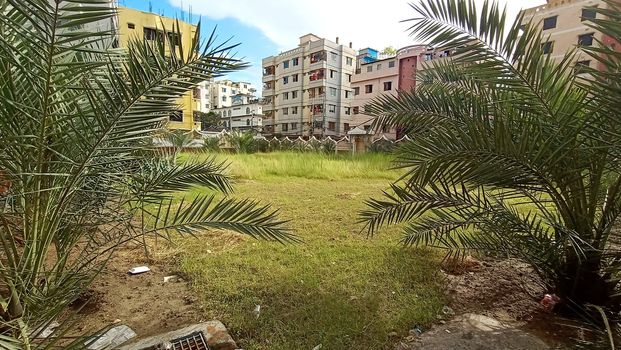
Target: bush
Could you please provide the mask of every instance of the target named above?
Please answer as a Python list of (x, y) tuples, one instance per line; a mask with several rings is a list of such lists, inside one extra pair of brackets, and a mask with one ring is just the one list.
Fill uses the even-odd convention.
[(381, 139), (374, 142), (370, 145), (368, 146), (367, 151), (373, 153), (390, 153), (394, 151), (396, 149), (397, 145), (393, 142), (383, 139)]
[[(369, 201), (369, 208), (363, 214), (371, 234), (383, 225), (406, 221), (403, 242), (408, 245), (428, 245), (444, 248), (451, 256), (463, 256), (474, 252), (516, 257), (528, 262), (547, 284), (550, 293), (558, 294), (566, 310), (597, 305), (616, 312), (621, 308), (618, 281), (621, 268), (620, 231), (615, 230), (621, 210), (621, 78), (621, 53), (608, 46), (580, 47), (602, 70), (586, 69), (587, 75), (575, 76), (576, 52), (570, 52), (561, 60), (551, 59), (543, 50), (545, 40), (538, 25), (525, 25), (518, 20), (506, 31), (503, 9), (486, 0), (482, 14), (466, 0), (423, 0), (422, 4), (413, 6), (418, 13), (412, 27), (421, 41), (430, 40), (430, 45), (462, 54), (422, 72), (417, 90), (379, 98), (364, 110), (379, 118), (379, 123), (403, 127), (414, 139), (398, 147), (397, 162), (408, 170), (405, 181), (394, 185), (383, 199)], [(598, 15), (596, 22), (585, 20), (584, 24), (618, 41), (621, 10), (614, 2), (607, 2), (605, 8), (594, 8)]]
[[(141, 242), (145, 236), (198, 233), (205, 229), (230, 229), (255, 237), (283, 241), (291, 237), (269, 209), (252, 202), (227, 199), (216, 202), (212, 196), (189, 196), (182, 202), (175, 200), (174, 193), (200, 185), (227, 195), (232, 188), (221, 164), (211, 160), (178, 165), (160, 156), (149, 141), (163, 134), (167, 118), (179, 109), (177, 101), (206, 78), (246, 67), (243, 63), (229, 56), (230, 48), (196, 38), (183, 54), (170, 56), (169, 52), (178, 52), (168, 38), (178, 35), (173, 27), (171, 36), (164, 36), (162, 45), (136, 38), (132, 39), (127, 49), (106, 51), (113, 38), (103, 32), (89, 32), (118, 15), (107, 1), (23, 1), (2, 2), (3, 43), (0, 47), (0, 153), (0, 302), (0, 348), (18, 348), (84, 348), (84, 340), (59, 339), (54, 335), (33, 341), (52, 320), (61, 318), (67, 306), (86, 290), (120, 244), (134, 241)], [(183, 147), (185, 136), (171, 132), (179, 142), (175, 146)]]

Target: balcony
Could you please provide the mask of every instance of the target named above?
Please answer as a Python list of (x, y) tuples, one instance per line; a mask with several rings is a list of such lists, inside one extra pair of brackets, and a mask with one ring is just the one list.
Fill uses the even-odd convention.
[(275, 66), (268, 66), (263, 69), (263, 77), (262, 79), (264, 83), (275, 80), (275, 70), (276, 72)]
[(326, 51), (320, 51), (318, 52), (312, 53), (310, 56), (310, 63), (311, 65), (316, 63), (325, 62), (326, 60), (326, 55), (327, 57)]
[(272, 88), (264, 88), (262, 92), (262, 97), (265, 98), (270, 97), (275, 95), (275, 90)]

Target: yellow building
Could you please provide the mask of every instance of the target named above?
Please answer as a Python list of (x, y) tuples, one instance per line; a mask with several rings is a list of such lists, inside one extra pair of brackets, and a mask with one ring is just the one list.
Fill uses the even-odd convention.
[[(162, 35), (164, 28), (170, 33), (176, 25), (176, 19), (166, 17), (151, 13), (124, 7), (118, 7), (118, 24), (119, 42), (121, 47), (127, 47), (129, 42), (133, 38), (143, 38), (147, 40), (155, 40)], [(187, 130), (200, 129), (200, 123), (194, 121), (193, 113), (194, 109), (193, 92), (188, 92), (185, 96), (179, 99), (178, 103), (180, 107), (179, 113), (171, 116), (168, 125), (169, 129), (180, 129)], [(179, 25), (180, 39), (183, 47), (191, 47), (193, 39), (197, 30), (196, 26), (179, 20)]]

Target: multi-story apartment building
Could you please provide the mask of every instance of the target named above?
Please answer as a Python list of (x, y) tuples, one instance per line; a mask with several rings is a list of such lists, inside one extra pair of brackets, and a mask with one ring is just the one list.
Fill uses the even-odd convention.
[[(591, 7), (607, 8), (608, 4), (601, 0), (548, 0), (547, 4), (523, 10), (524, 18), (524, 23), (532, 23), (540, 27), (546, 40), (543, 49), (555, 59), (560, 60), (570, 50), (580, 46), (589, 46), (596, 45), (601, 42), (619, 50), (621, 45), (612, 38), (605, 36), (586, 25), (585, 20), (596, 18), (597, 14)], [(584, 53), (579, 53), (575, 60), (577, 68), (587, 66), (600, 69), (593, 58)]]
[(210, 90), (212, 108), (220, 108), (233, 106), (234, 101), (234, 97), (241, 94), (255, 96), (256, 92), (256, 88), (251, 84), (247, 82), (234, 82), (230, 80), (223, 80), (219, 81), (214, 81), (207, 85)]
[(262, 131), (263, 125), (263, 117), (262, 109), (263, 107), (260, 102), (254, 95), (246, 94), (238, 94), (231, 97), (232, 101), (231, 106), (216, 108), (212, 111), (221, 117), (221, 125), (230, 131), (239, 130), (251, 130)]
[[(124, 7), (118, 7), (118, 40), (121, 47), (127, 47), (130, 41), (134, 38), (149, 40), (163, 40), (165, 34), (175, 42), (179, 42), (185, 47), (191, 47), (192, 42), (197, 30), (196, 26), (185, 22), (151, 13)], [(168, 127), (172, 129), (182, 129), (187, 130), (200, 129), (200, 122), (195, 122), (193, 112), (196, 104), (193, 98), (193, 93), (189, 91), (186, 95), (179, 99), (178, 103), (180, 108), (177, 112), (170, 116), (169, 120)], [(175, 38), (172, 32), (177, 23), (179, 24), (179, 32)]]
[[(416, 85), (416, 75), (419, 63), (427, 48), (420, 45), (406, 47), (398, 50), (396, 55), (389, 57), (380, 57), (377, 50), (369, 48), (361, 50), (357, 57), (357, 68), (355, 74), (352, 78), (352, 88), (354, 92), (354, 97), (351, 104), (353, 119), (352, 127), (359, 127), (369, 131), (375, 118), (364, 113), (364, 106), (383, 94), (397, 95), (398, 91), (413, 89)], [(389, 138), (397, 137), (396, 129), (384, 129), (379, 131)]]
[(263, 59), (262, 65), (263, 69), (264, 133), (269, 134), (280, 134), (288, 136), (333, 136), (344, 135), (353, 122), (350, 104), (353, 98), (351, 82), (355, 69), (355, 59), (356, 53), (351, 43), (347, 46), (329, 40), (320, 38), (312, 33), (300, 37), (299, 47)]
[(230, 107), (235, 103), (235, 97), (239, 95), (248, 95), (255, 99), (256, 90), (252, 84), (245, 82), (235, 82), (228, 80), (216, 81), (211, 80), (200, 83), (194, 92), (194, 97), (196, 104), (196, 109), (202, 112), (207, 113), (215, 109)]

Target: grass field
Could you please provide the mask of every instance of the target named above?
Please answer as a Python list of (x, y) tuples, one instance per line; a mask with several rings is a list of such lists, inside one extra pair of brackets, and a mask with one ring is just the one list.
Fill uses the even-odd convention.
[[(395, 344), (387, 335), (394, 330), (403, 336), (416, 324), (425, 325), (433, 321), (444, 304), (435, 255), (429, 251), (402, 248), (397, 243), (399, 236), (394, 227), (370, 239), (360, 232), (364, 225), (358, 222), (357, 212), (364, 207), (364, 199), (379, 195), (400, 173), (389, 169), (390, 163), (386, 156), (374, 155), (338, 158), (315, 154), (283, 153), (226, 156), (231, 162), (230, 172), (236, 177), (235, 196), (253, 198), (281, 209), (283, 218), (290, 220), (290, 226), (305, 243), (287, 246), (259, 241), (224, 233), (215, 233), (207, 238), (182, 240), (182, 269), (191, 277), (195, 291), (199, 294), (207, 317), (221, 319), (245, 350), (261, 349), (285, 350), (312, 349), (321, 343), (325, 349), (389, 349)], [(261, 305), (260, 317), (256, 317), (253, 311), (256, 305)]]

